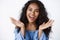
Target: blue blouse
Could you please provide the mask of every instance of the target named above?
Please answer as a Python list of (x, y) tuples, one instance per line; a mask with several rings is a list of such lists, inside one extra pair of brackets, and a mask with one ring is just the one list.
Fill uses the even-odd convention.
[(38, 30), (32, 31), (28, 31), (27, 29), (25, 37), (22, 35), (21, 31), (18, 32), (18, 28), (16, 28), (14, 32), (15, 32), (15, 40), (44, 40), (48, 40), (48, 36), (47, 38), (45, 34), (44, 33), (44, 31), (42, 34), (40, 38), (38, 39)]

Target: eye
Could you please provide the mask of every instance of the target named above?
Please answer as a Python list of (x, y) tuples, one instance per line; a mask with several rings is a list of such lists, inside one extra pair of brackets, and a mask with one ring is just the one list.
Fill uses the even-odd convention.
[(32, 11), (32, 9), (29, 9), (29, 11)]
[(37, 12), (39, 12), (39, 10), (34, 11)]

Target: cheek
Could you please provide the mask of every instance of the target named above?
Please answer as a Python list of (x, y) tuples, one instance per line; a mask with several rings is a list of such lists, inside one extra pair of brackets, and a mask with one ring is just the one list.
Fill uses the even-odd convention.
[(26, 14), (27, 16), (31, 14), (30, 10), (29, 12), (28, 10)]
[(39, 13), (35, 13), (35, 16), (38, 17)]
[(31, 12), (27, 11), (26, 15), (28, 19), (28, 15), (30, 15), (30, 13)]

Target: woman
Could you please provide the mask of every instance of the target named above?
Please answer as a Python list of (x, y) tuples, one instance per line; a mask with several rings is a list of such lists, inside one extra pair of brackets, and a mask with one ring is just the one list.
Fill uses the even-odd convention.
[(49, 34), (51, 30), (51, 25), (52, 27), (53, 20), (51, 20), (47, 17), (47, 13), (45, 8), (43, 4), (43, 3), (38, 0), (31, 0), (29, 1), (25, 4), (25, 5), (22, 10), (21, 16), (19, 21), (18, 21), (11, 17), (11, 19), (14, 25), (15, 24), (16, 25), (15, 32), (15, 40), (49, 40)]

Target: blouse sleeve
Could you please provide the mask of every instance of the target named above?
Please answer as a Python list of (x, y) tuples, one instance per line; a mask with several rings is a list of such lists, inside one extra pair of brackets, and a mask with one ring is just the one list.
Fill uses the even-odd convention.
[(48, 36), (47, 38), (45, 34), (44, 31), (39, 39), (40, 40), (48, 40)]
[(21, 35), (21, 31), (18, 32), (19, 29), (17, 28), (16, 27), (14, 32), (15, 34), (15, 40), (24, 40), (24, 38), (22, 34)]
[(34, 40), (48, 40), (48, 36), (47, 38), (45, 34), (44, 31), (39, 39), (38, 37), (38, 29), (35, 33), (34, 38)]

